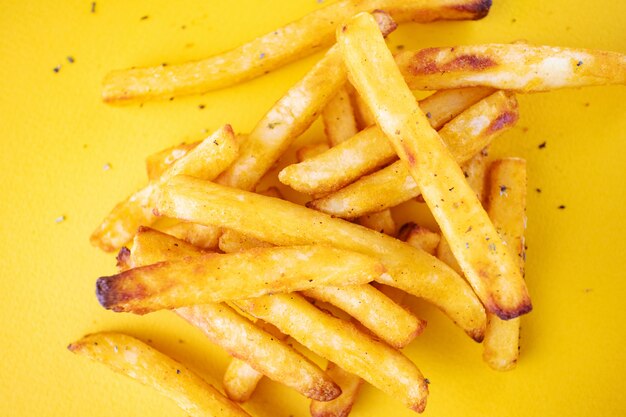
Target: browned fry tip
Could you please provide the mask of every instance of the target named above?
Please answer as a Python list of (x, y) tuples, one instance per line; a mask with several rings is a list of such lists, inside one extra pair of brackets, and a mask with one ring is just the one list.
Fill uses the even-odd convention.
[(395, 30), (398, 26), (397, 24), (388, 13), (382, 10), (374, 10), (372, 14), (375, 20), (379, 27), (383, 37), (387, 36)]
[(503, 129), (511, 126), (515, 124), (519, 118), (519, 113), (516, 111), (506, 111), (498, 116), (488, 127), (487, 131), (491, 134)]
[(520, 316), (529, 313), (532, 309), (532, 305), (531, 301), (529, 297), (525, 297), (519, 304), (516, 308), (512, 308), (504, 310), (497, 306), (495, 302), (489, 302), (490, 306), (485, 306), (488, 311), (496, 315), (503, 320), (509, 320)]
[(463, 2), (460, 4), (451, 7), (455, 10), (471, 13), (473, 16), (474, 14), (473, 20), (478, 20), (483, 18), (487, 16), (492, 5), (492, 0), (476, 0), (472, 2)]
[[(447, 62), (440, 62), (437, 57), (443, 48), (426, 48), (415, 53), (411, 59), (408, 69), (411, 74), (418, 75), (426, 75), (456, 71), (479, 72), (492, 67), (499, 65), (492, 57), (473, 54), (460, 55)], [(454, 47), (449, 48), (454, 50)]]
[(122, 247), (119, 251), (116, 257), (116, 262), (117, 260), (116, 266), (119, 268), (124, 268), (128, 266), (128, 263), (130, 259), (130, 250), (126, 247)]

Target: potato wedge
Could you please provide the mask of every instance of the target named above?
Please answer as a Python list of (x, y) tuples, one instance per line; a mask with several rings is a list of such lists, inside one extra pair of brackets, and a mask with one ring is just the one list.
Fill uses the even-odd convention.
[(310, 304), (299, 294), (279, 294), (238, 301), (236, 305), (256, 317), (272, 323), (284, 333), (288, 334), (315, 353), (335, 363), (345, 370), (359, 376), (384, 392), (400, 401), (413, 410), (420, 412), (424, 410), (428, 393), (428, 386), (418, 368), (403, 354), (385, 344), (374, 340), (357, 329), (353, 324), (331, 316), (322, 312)]
[[(202, 332), (209, 340), (225, 349), (232, 356), (248, 362), (254, 371), (293, 388), (305, 396), (323, 401), (336, 397), (340, 392), (332, 380), (317, 366), (280, 340), (284, 339), (284, 335), (277, 336), (278, 331), (272, 325), (255, 325), (223, 303), (208, 303), (200, 305), (179, 308), (173, 311)], [(130, 257), (132, 265), (136, 267), (152, 264), (160, 261), (175, 260), (184, 257), (200, 257), (204, 252), (178, 239), (149, 228), (142, 228), (135, 237)]]
[(210, 253), (139, 267), (111, 276), (98, 278), (96, 285), (96, 294), (102, 306), (117, 312), (132, 312), (136, 314), (143, 314), (162, 309), (169, 309), (212, 302), (218, 302), (264, 295), (269, 293), (298, 291), (325, 285), (355, 285), (367, 283), (375, 279), (385, 271), (381, 263), (369, 256), (354, 252), (321, 245), (305, 246), (258, 248), (231, 254), (214, 254)]
[(354, 112), (349, 94), (345, 86), (338, 90), (337, 94), (327, 103), (322, 112), (322, 118), (324, 126), (324, 131), (330, 146), (335, 146), (353, 136), (358, 132)]
[(382, 9), (391, 12), (397, 21), (409, 21), (426, 22), (445, 19), (480, 19), (488, 13), (492, 1), (484, 0), (343, 0), (319, 9), (291, 23), (229, 51), (201, 60), (182, 64), (118, 70), (107, 74), (103, 82), (102, 99), (108, 103), (123, 103), (171, 97), (187, 94), (204, 93), (211, 90), (222, 88), (255, 78), (288, 63), (317, 52), (330, 45), (334, 40), (334, 32), (337, 24), (358, 12)]
[(132, 337), (119, 333), (92, 333), (67, 346), (69, 350), (74, 353), (104, 364), (116, 372), (126, 375), (145, 385), (155, 388), (159, 393), (172, 399), (182, 409), (191, 416), (196, 417), (233, 416), (241, 417), (250, 415), (189, 369), (173, 359)]
[(311, 244), (328, 244), (374, 256), (382, 261), (388, 272), (377, 278), (385, 284), (399, 287), (438, 306), (475, 340), (482, 340), (485, 313), (482, 306), (471, 289), (464, 280), (441, 262), (427, 254), (390, 237), (287, 201), (267, 197), (188, 177), (181, 176), (172, 179), (162, 189), (158, 203), (159, 214), (184, 220), (234, 229), (251, 236), (278, 245)]
[(352, 407), (356, 400), (361, 386), (363, 382), (361, 378), (351, 373), (344, 370), (332, 362), (329, 361), (325, 372), (338, 383), (343, 393), (335, 399), (327, 402), (323, 402), (312, 400), (310, 407), (310, 412), (312, 417), (346, 417), (350, 414)]
[[(493, 162), (490, 167), (489, 178), (488, 213), (502, 238), (515, 254), (518, 266), (522, 274), (524, 273), (525, 255), (524, 241), (526, 218), (526, 161), (518, 158), (505, 158)], [(483, 358), (486, 363), (495, 370), (504, 371), (512, 369), (516, 366), (519, 354), (519, 340), (520, 318), (504, 321), (493, 314), (489, 314), (483, 347)]]
[(434, 256), (441, 239), (439, 233), (433, 231), (423, 226), (418, 225), (414, 223), (408, 223), (402, 226), (398, 234), (398, 238), (412, 246), (422, 250)]
[[(308, 194), (330, 193), (336, 191), (378, 168), (382, 167), (397, 159), (395, 151), (380, 128), (373, 126), (359, 133), (340, 145), (304, 162), (287, 166), (279, 174), (279, 180), (298, 191)], [(518, 118), (518, 106), (515, 97), (505, 92), (499, 91), (481, 100), (464, 111), (441, 129), (439, 133), (442, 138), (457, 161), (463, 162), (469, 159), (481, 149), (498, 134), (515, 124)], [(442, 101), (447, 101), (450, 96), (442, 95)], [(430, 103), (438, 104), (438, 101), (433, 99)], [(380, 199), (388, 197), (385, 195), (380, 195)], [(472, 94), (466, 98), (474, 98)]]
[[(398, 161), (337, 191), (308, 203), (309, 207), (341, 218), (353, 218), (395, 206), (418, 196), (420, 191), (410, 172), (401, 161)], [(490, 143), (499, 135), (512, 127), (517, 121), (519, 114), (517, 102), (515, 97), (499, 91), (475, 104), (448, 123), (438, 132), (458, 163), (463, 163)]]
[[(503, 243), (484, 209), (467, 183), (461, 170), (437, 133), (430, 125), (426, 116), (420, 109), (397, 67), (373, 17), (366, 13), (361, 13), (352, 18), (337, 31), (337, 43), (341, 49), (352, 83), (373, 111), (378, 124), (385, 133), (414, 179), (464, 272), (467, 279), (487, 310), (504, 319), (510, 319), (529, 312), (532, 306), (525, 283), (508, 248)], [(386, 74), (385, 84), (380, 82), (380, 73)]]
[(428, 48), (418, 51), (405, 51), (396, 55), (395, 60), (410, 89), (439, 89), (474, 86), (487, 86), (495, 88), (525, 92), (547, 91), (561, 88), (613, 84), (626, 84), (626, 55), (615, 52), (545, 46), (536, 46), (523, 43), (513, 44), (493, 44), (449, 47), (445, 48)]
[(238, 152), (238, 147), (234, 137), (233, 131), (230, 125), (224, 125), (194, 148), (172, 164), (162, 175), (158, 180), (151, 183), (115, 206), (90, 237), (90, 242), (105, 251), (112, 252), (117, 250), (129, 241), (141, 225), (150, 226), (156, 219), (152, 212), (154, 207), (155, 197), (160, 184), (175, 175), (184, 174), (209, 180), (213, 179), (234, 161)]

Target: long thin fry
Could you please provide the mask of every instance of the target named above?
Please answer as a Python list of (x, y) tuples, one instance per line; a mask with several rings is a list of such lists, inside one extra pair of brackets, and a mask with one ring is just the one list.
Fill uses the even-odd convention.
[(324, 130), (330, 146), (335, 146), (355, 135), (358, 131), (350, 97), (346, 87), (344, 85), (337, 93), (326, 105), (322, 112), (322, 118), (324, 125)]
[(145, 385), (153, 387), (160, 393), (172, 399), (182, 409), (192, 417), (210, 417), (214, 416), (235, 417), (251, 417), (243, 409), (223, 396), (217, 389), (210, 385), (188, 368), (162, 353), (132, 337), (123, 334), (112, 333), (104, 333), (90, 334), (69, 345), (68, 349), (74, 353), (104, 364), (116, 372), (126, 375)]
[[(498, 315), (501, 319), (510, 319), (530, 311), (532, 307), (525, 283), (509, 250), (503, 242), (477, 198), (465, 180), (461, 170), (437, 133), (429, 124), (427, 117), (416, 103), (371, 15), (361, 12), (338, 30), (337, 39), (353, 84), (373, 110), (378, 124), (386, 134), (415, 181), (470, 283), (488, 311)], [(386, 74), (385, 84), (381, 83), (379, 77), (381, 73)]]
[(319, 9), (291, 23), (229, 51), (198, 61), (175, 65), (171, 65), (113, 71), (106, 76), (103, 82), (102, 98), (106, 102), (112, 103), (172, 97), (187, 94), (203, 93), (208, 91), (225, 87), (257, 77), (288, 63), (317, 52), (333, 43), (335, 29), (340, 22), (361, 11), (386, 10), (392, 13), (395, 20), (403, 21), (427, 22), (444, 19), (480, 19), (487, 14), (492, 1), (481, 0), (343, 0)]
[(523, 43), (513, 44), (493, 44), (449, 47), (445, 48), (429, 48), (418, 51), (405, 51), (397, 54), (395, 58), (401, 72), (411, 89), (436, 89), (475, 86), (489, 86), (495, 88), (526, 92), (547, 91), (561, 88), (613, 84), (626, 84), (626, 55), (615, 52), (545, 46), (536, 46)]
[(189, 221), (231, 228), (259, 239), (278, 245), (311, 244), (329, 244), (339, 248), (349, 249), (376, 257), (385, 265), (388, 273), (378, 277), (383, 283), (399, 287), (438, 306), (475, 340), (481, 340), (485, 317), (483, 308), (470, 287), (454, 272), (435, 258), (390, 237), (287, 201), (271, 198), (188, 177), (175, 177), (163, 188), (157, 205), (160, 214)]

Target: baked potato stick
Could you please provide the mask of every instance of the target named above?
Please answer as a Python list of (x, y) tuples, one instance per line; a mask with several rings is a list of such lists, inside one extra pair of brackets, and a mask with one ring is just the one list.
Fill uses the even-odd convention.
[[(336, 397), (340, 392), (330, 378), (318, 367), (287, 345), (280, 342), (283, 338), (277, 336), (277, 329), (267, 332), (269, 325), (257, 326), (246, 319), (224, 304), (214, 303), (208, 303), (189, 307), (184, 307), (174, 310), (180, 316), (202, 332), (209, 340), (225, 349), (233, 357), (248, 361), (255, 371), (264, 373), (270, 378), (293, 388), (307, 397), (324, 400)], [(160, 261), (175, 260), (184, 257), (200, 257), (204, 252), (180, 240), (148, 228), (142, 228), (134, 238), (131, 254), (131, 264), (136, 267), (152, 264)]]
[(322, 118), (324, 126), (324, 131), (330, 146), (335, 146), (353, 136), (358, 132), (352, 104), (346, 86), (340, 88), (336, 95), (327, 103), (322, 112)]
[[(409, 170), (400, 160), (383, 169), (362, 178), (338, 191), (321, 198), (309, 202), (308, 206), (335, 216), (345, 218), (352, 218), (398, 205), (419, 195), (420, 191)], [(448, 147), (457, 162), (462, 163), (485, 147), (499, 135), (510, 128), (516, 123), (519, 114), (516, 98), (500, 91), (480, 101), (462, 113), (440, 129), (439, 134)]]
[(230, 228), (264, 241), (278, 245), (317, 244), (326, 244), (371, 255), (381, 260), (388, 272), (376, 278), (383, 283), (401, 288), (436, 305), (448, 315), (475, 340), (481, 340), (485, 318), (483, 307), (465, 281), (441, 262), (427, 254), (390, 237), (287, 201), (267, 197), (188, 177), (181, 176), (172, 179), (162, 189), (158, 203), (159, 214), (184, 220)]
[(239, 150), (230, 125), (225, 125), (172, 164), (161, 176), (157, 181), (152, 182), (117, 205), (113, 209), (93, 233), (90, 238), (91, 243), (108, 252), (116, 251), (130, 240), (140, 225), (150, 226), (156, 218), (152, 212), (155, 201), (155, 196), (161, 183), (176, 175), (184, 174), (209, 180), (213, 179), (234, 161)]
[[(333, 45), (315, 66), (273, 106), (257, 124), (241, 147), (240, 154), (236, 161), (217, 179), (219, 183), (246, 190), (252, 190), (265, 173), (269, 170), (294, 140), (310, 126), (320, 113), (326, 104), (346, 81), (346, 73), (341, 54), (337, 47)], [(396, 29), (395, 23), (386, 13), (375, 13), (381, 29), (385, 35)]]
[(182, 64), (112, 71), (103, 80), (102, 99), (109, 103), (120, 103), (172, 97), (181, 95), (202, 93), (236, 84), (257, 77), (291, 62), (319, 51), (328, 46), (334, 41), (334, 32), (338, 24), (358, 12), (380, 9), (388, 10), (397, 21), (406, 21), (427, 22), (444, 19), (450, 20), (473, 19), (480, 19), (488, 13), (492, 1), (479, 0), (343, 0), (319, 9), (287, 25), (229, 51), (201, 60)]
[[(310, 194), (328, 193), (338, 190), (365, 175), (397, 159), (397, 154), (380, 128), (376, 126), (372, 126), (339, 145), (307, 161), (285, 167), (279, 174), (279, 180), (298, 191)], [(458, 163), (469, 159), (481, 149), (499, 133), (516, 123), (518, 116), (518, 106), (515, 97), (505, 92), (499, 91), (473, 104), (441, 129), (439, 133)], [(450, 108), (459, 103), (464, 103), (460, 100), (452, 101), (459, 96), (450, 96), (442, 94), (440, 100), (433, 99), (428, 102), (433, 108), (429, 121), (440, 118), (434, 109), (442, 102), (451, 102)], [(469, 94), (461, 97), (471, 99), (477, 96)], [(387, 198), (385, 194), (378, 199)]]
[(384, 268), (376, 259), (359, 253), (321, 245), (259, 248), (232, 254), (216, 254), (208, 253), (198, 256), (163, 262), (136, 268), (111, 276), (98, 278), (96, 285), (96, 294), (102, 306), (117, 312), (129, 312), (143, 314), (161, 309), (168, 309), (211, 302), (218, 302), (258, 296), (270, 293), (298, 291), (325, 285), (355, 285), (367, 283), (375, 279), (384, 272)]
[(313, 352), (335, 363), (345, 370), (359, 376), (384, 392), (403, 403), (408, 407), (419, 412), (424, 410), (428, 393), (428, 386), (419, 370), (408, 358), (398, 351), (381, 342), (376, 341), (358, 330), (353, 324), (331, 316), (322, 312), (310, 304), (301, 295), (294, 294), (279, 294), (238, 301), (237, 305), (245, 311), (256, 317), (272, 323), (284, 333), (288, 334)]
[(408, 223), (402, 226), (398, 234), (398, 238), (412, 246), (422, 250), (432, 255), (435, 255), (438, 246), (441, 239), (440, 234), (425, 227), (412, 223)]
[(88, 335), (69, 345), (68, 349), (74, 353), (104, 364), (116, 372), (130, 377), (145, 385), (153, 387), (161, 394), (171, 399), (182, 409), (192, 417), (208, 417), (221, 416), (236, 417), (251, 416), (236, 404), (226, 398), (216, 389), (210, 385), (188, 368), (162, 353), (132, 337), (118, 333), (99, 333)]
[(423, 49), (419, 51), (407, 51), (397, 54), (395, 60), (410, 89), (437, 89), (476, 86), (485, 86), (522, 92), (532, 92), (547, 91), (561, 88), (613, 84), (626, 84), (626, 55), (615, 52), (545, 46), (537, 46), (521, 43), (514, 44), (492, 44)]
[(347, 372), (329, 360), (327, 367), (326, 372), (341, 388), (342, 394), (335, 399), (327, 402), (323, 402), (312, 400), (310, 407), (310, 412), (312, 417), (346, 417), (349, 415), (358, 395), (359, 390), (363, 382), (361, 378), (349, 372)]
[[(361, 12), (338, 30), (337, 39), (353, 84), (374, 112), (378, 124), (387, 136), (414, 179), (448, 242), (466, 277), (487, 310), (504, 319), (510, 319), (530, 311), (532, 307), (525, 283), (511, 253), (498, 234), (482, 206), (465, 180), (463, 173), (437, 133), (429, 124), (427, 117), (420, 109), (396, 65), (372, 16)], [(385, 83), (380, 82), (380, 74), (386, 74)]]
[[(524, 273), (525, 254), (524, 249), (524, 241), (526, 217), (525, 211), (526, 205), (526, 163), (523, 159), (515, 158), (507, 158), (493, 162), (490, 169), (489, 184), (488, 213), (502, 238), (515, 254), (518, 266), (522, 274)], [(494, 369), (502, 371), (510, 370), (516, 365), (519, 353), (519, 340), (520, 318), (505, 321), (492, 314), (489, 314), (483, 347), (483, 358), (487, 364)]]
[(329, 303), (339, 308), (347, 313), (376, 335), (393, 347), (400, 349), (407, 345), (425, 329), (426, 322), (417, 318), (409, 312), (392, 301), (379, 291), (370, 285), (361, 285), (359, 286), (327, 287), (318, 287), (302, 292), (305, 296)]

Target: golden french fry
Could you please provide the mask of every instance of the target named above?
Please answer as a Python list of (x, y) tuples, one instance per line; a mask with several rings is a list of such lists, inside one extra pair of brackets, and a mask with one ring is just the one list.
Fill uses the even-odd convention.
[(172, 165), (179, 159), (184, 156), (198, 145), (200, 142), (195, 142), (191, 143), (183, 143), (160, 151), (150, 155), (146, 159), (146, 168), (148, 179), (151, 181), (156, 180)]
[(485, 314), (482, 306), (471, 289), (464, 280), (437, 259), (398, 240), (370, 230), (287, 201), (267, 197), (188, 177), (181, 176), (172, 179), (162, 189), (158, 203), (159, 214), (184, 220), (230, 228), (264, 241), (278, 245), (311, 244), (330, 244), (336, 247), (356, 251), (376, 257), (385, 265), (388, 273), (377, 277), (382, 283), (399, 287), (438, 306), (475, 340), (481, 340), (485, 318)]
[(352, 101), (354, 105), (355, 117), (358, 129), (363, 130), (367, 128), (376, 124), (375, 120), (371, 111), (367, 106), (363, 99), (354, 88), (350, 84), (351, 88), (351, 95)]
[(470, 88), (461, 88), (455, 89), (439, 90), (418, 102), (420, 107), (427, 116), (430, 124), (434, 129), (438, 130), (447, 123), (468, 108), (483, 99), (491, 95), (496, 92), (494, 89), (486, 87), (472, 87)]
[(396, 225), (390, 210), (383, 210), (383, 211), (367, 214), (358, 218), (358, 224), (381, 233), (394, 237), (396, 232)]
[[(252, 190), (261, 178), (287, 149), (291, 143), (312, 124), (326, 104), (346, 81), (346, 74), (341, 55), (337, 47), (333, 46), (315, 66), (273, 106), (257, 124), (241, 148), (239, 157), (227, 170), (218, 177), (217, 182), (241, 189)], [(382, 31), (389, 33), (395, 29), (395, 25), (389, 16), (383, 13), (376, 13)]]
[(395, 19), (402, 21), (428, 22), (438, 20), (480, 19), (488, 13), (492, 1), (482, 0), (343, 0), (319, 9), (291, 23), (229, 51), (202, 60), (181, 64), (129, 69), (110, 72), (103, 81), (102, 99), (109, 103), (120, 103), (172, 97), (187, 94), (203, 93), (212, 90), (222, 88), (255, 78), (288, 63), (322, 50), (333, 42), (335, 29), (340, 22), (360, 11), (386, 10), (392, 13)]
[[(487, 310), (498, 315), (501, 319), (510, 319), (529, 312), (532, 307), (525, 283), (510, 252), (497, 233), (487, 214), (464, 178), (463, 173), (437, 133), (429, 124), (427, 117), (420, 109), (405, 82), (372, 16), (366, 13), (361, 13), (352, 18), (337, 31), (337, 41), (353, 84), (374, 112), (378, 124), (387, 136), (414, 179), (471, 285)], [(380, 73), (386, 74), (385, 83), (380, 82)]]
[(225, 229), (219, 238), (219, 248), (222, 252), (229, 253), (244, 251), (250, 249), (260, 247), (270, 247), (275, 245), (268, 243), (231, 229)]
[(423, 226), (418, 225), (414, 223), (408, 223), (402, 226), (398, 234), (398, 239), (402, 240), (409, 244), (430, 254), (435, 255), (438, 246), (441, 238), (439, 234)]
[(129, 312), (143, 314), (161, 309), (169, 309), (212, 302), (218, 302), (258, 296), (270, 293), (298, 291), (325, 285), (355, 285), (367, 283), (375, 279), (384, 272), (383, 265), (373, 258), (359, 253), (322, 245), (258, 248), (231, 254), (216, 254), (210, 253), (138, 267), (112, 276), (98, 278), (96, 295), (102, 306), (117, 312)]
[(358, 132), (353, 107), (346, 86), (338, 90), (337, 94), (327, 103), (322, 112), (322, 118), (324, 125), (324, 130), (330, 146), (334, 146), (352, 137)]
[[(258, 372), (264, 373), (270, 378), (290, 386), (307, 397), (324, 401), (337, 396), (340, 392), (330, 378), (320, 369), (289, 346), (280, 342), (281, 338), (276, 335), (277, 329), (267, 333), (268, 326), (257, 326), (237, 313), (231, 307), (218, 303), (208, 303), (189, 307), (183, 307), (173, 310), (180, 316), (202, 332), (209, 340), (225, 349), (230, 355), (247, 361)], [(153, 264), (160, 261), (175, 260), (184, 257), (200, 257), (204, 252), (199, 249), (173, 237), (149, 228), (142, 228), (134, 238), (131, 254), (131, 264), (136, 267)]]
[(215, 227), (202, 225), (196, 223), (186, 222), (179, 222), (174, 224), (158, 228), (161, 231), (175, 237), (201, 249), (212, 250), (218, 248), (219, 239), (221, 234), (221, 230)]
[[(488, 212), (499, 234), (516, 256), (517, 264), (522, 274), (524, 273), (525, 256), (524, 241), (526, 217), (526, 161), (518, 158), (505, 158), (492, 163), (489, 172), (489, 185)], [(483, 348), (483, 358), (487, 364), (494, 369), (502, 371), (510, 370), (516, 365), (519, 353), (519, 331), (520, 319), (516, 318), (508, 321), (501, 320), (496, 316), (489, 313)]]
[(196, 417), (222, 416), (241, 417), (250, 415), (189, 369), (173, 359), (132, 337), (123, 334), (112, 333), (104, 333), (90, 334), (69, 345), (68, 349), (74, 353), (104, 364), (116, 372), (130, 377), (145, 385), (154, 387), (161, 394), (170, 398), (182, 409), (191, 416)]
[(310, 412), (312, 417), (346, 417), (348, 416), (357, 397), (360, 388), (363, 382), (361, 378), (349, 372), (347, 372), (329, 360), (327, 367), (326, 372), (341, 388), (342, 394), (335, 399), (327, 402), (323, 402), (312, 400), (310, 407)]
[[(315, 157), (303, 162), (285, 167), (279, 174), (279, 180), (298, 191), (309, 194), (329, 193), (338, 190), (365, 175), (397, 159), (395, 151), (380, 128), (373, 126), (359, 133), (345, 142)], [(440, 134), (451, 152), (458, 161), (463, 162), (470, 158), (498, 133), (514, 124), (518, 118), (517, 102), (514, 96), (500, 91), (474, 104), (441, 129)], [(439, 106), (439, 100), (434, 99), (429, 102)], [(442, 94), (442, 101), (448, 101), (449, 96)], [(466, 95), (469, 100), (476, 95)], [(451, 105), (458, 104), (460, 99)]]
[(315, 353), (335, 363), (345, 370), (359, 376), (384, 392), (402, 402), (408, 407), (419, 412), (423, 411), (428, 393), (428, 386), (419, 370), (411, 361), (398, 351), (381, 342), (377, 342), (357, 329), (353, 324), (324, 313), (311, 305), (301, 295), (294, 294), (278, 294), (237, 301), (239, 307), (256, 317), (272, 323), (284, 333), (288, 334)]
[(395, 60), (410, 89), (439, 89), (474, 86), (483, 86), (525, 92), (547, 91), (561, 88), (613, 84), (626, 84), (626, 55), (615, 52), (545, 46), (536, 46), (523, 43), (514, 44), (492, 44), (448, 47), (444, 48), (428, 48), (418, 51), (405, 51), (396, 55)]
[(319, 287), (307, 290), (302, 292), (305, 296), (330, 303), (344, 311), (353, 317), (374, 334), (392, 346), (399, 349), (404, 347), (425, 329), (426, 322), (417, 318), (409, 312), (392, 301), (379, 291), (370, 285), (362, 285), (358, 286), (328, 287)]
[(234, 161), (238, 152), (238, 146), (235, 140), (231, 125), (224, 125), (181, 158), (175, 161), (161, 176), (157, 181), (152, 182), (114, 207), (90, 237), (91, 243), (108, 252), (117, 250), (129, 241), (135, 233), (140, 225), (150, 226), (156, 218), (152, 212), (155, 201), (155, 196), (161, 183), (176, 175), (183, 174), (190, 175), (208, 180), (213, 179)]
[[(395, 206), (418, 196), (420, 191), (410, 172), (400, 160), (370, 175), (361, 178), (355, 182), (333, 193), (307, 203), (309, 207), (341, 218), (353, 218)], [(440, 130), (439, 134), (457, 161), (463, 163), (486, 146), (499, 135), (514, 125), (518, 118), (518, 106), (514, 96), (499, 91), (475, 104), (448, 123)]]
[(326, 151), (331, 147), (326, 143), (317, 143), (315, 144), (305, 145), (300, 148), (296, 151), (296, 159), (301, 162), (316, 156)]

